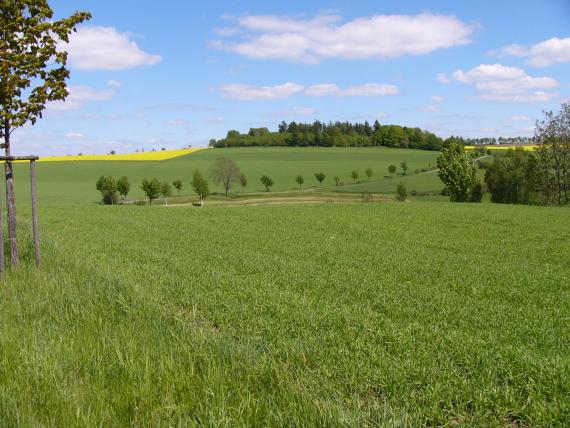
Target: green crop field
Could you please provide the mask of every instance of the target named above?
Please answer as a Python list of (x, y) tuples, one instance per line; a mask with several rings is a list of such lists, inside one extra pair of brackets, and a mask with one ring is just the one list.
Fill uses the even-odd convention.
[[(259, 180), (262, 175), (270, 175), (275, 183), (273, 190), (278, 191), (296, 189), (295, 176), (301, 174), (305, 177), (306, 187), (319, 185), (313, 174), (320, 171), (328, 175), (322, 187), (334, 186), (333, 176), (339, 176), (345, 184), (353, 183), (350, 177), (352, 170), (357, 170), (363, 183), (372, 184), (364, 174), (365, 168), (372, 168), (374, 172), (372, 179), (379, 192), (394, 192), (401, 174), (396, 174), (396, 178), (386, 178), (389, 164), (399, 165), (402, 161), (407, 161), (410, 169), (407, 173), (436, 164), (437, 152), (402, 149), (372, 148), (277, 148), (212, 149), (165, 161), (155, 162), (112, 162), (94, 161), (38, 163), (38, 191), (42, 202), (51, 203), (96, 202), (101, 198), (95, 188), (95, 183), (100, 175), (127, 176), (132, 184), (132, 198), (142, 198), (143, 194), (139, 187), (143, 177), (153, 177), (170, 182), (178, 178), (182, 179), (186, 184), (183, 193), (191, 194), (190, 183), (193, 171), (198, 168), (207, 176), (208, 170), (217, 157), (226, 157), (235, 161), (248, 178), (247, 192), (257, 192), (266, 190)], [(16, 185), (22, 188), (21, 192), (24, 199), (28, 188), (27, 165), (17, 165), (16, 174)], [(429, 189), (439, 193), (443, 185), (436, 176), (438, 175), (421, 177), (420, 182), (425, 182), (425, 186), (417, 186), (419, 190)], [(221, 192), (221, 188), (211, 184), (211, 190)], [(342, 186), (342, 191), (350, 191), (351, 185)], [(235, 191), (241, 191), (239, 184), (233, 187)], [(362, 191), (356, 187), (355, 192)]]
[[(407, 160), (411, 171), (433, 165), (438, 153), (392, 149), (254, 149), (211, 150), (163, 162), (72, 162), (39, 164), (40, 222), (43, 241), (43, 265), (38, 271), (33, 265), (26, 165), (19, 165), (16, 172), (22, 265), (0, 279), (0, 426), (444, 426), (568, 426), (570, 422), (570, 274), (570, 219), (568, 209), (490, 204), (460, 204), (417, 198), (398, 204), (390, 194), (363, 204), (360, 192), (390, 193), (401, 180), (410, 190), (438, 192), (442, 186), (435, 172), (385, 178), (388, 165)], [(103, 206), (93, 185), (100, 174), (127, 175), (133, 184), (134, 197), (142, 197), (137, 183), (144, 175), (170, 181), (180, 176), (187, 184), (195, 167), (206, 171), (219, 155), (234, 159), (250, 178), (249, 193), (264, 190), (255, 177), (270, 173), (276, 182), (275, 192), (230, 198), (234, 205), (272, 200), (279, 204), (268, 206), (224, 206), (224, 196), (213, 196), (203, 209), (186, 206)], [(329, 178), (340, 173), (347, 182), (351, 170), (375, 169), (374, 179), (336, 188)], [(328, 177), (321, 190), (295, 192), (294, 175), (305, 174), (308, 186), (318, 187), (312, 172), (323, 171)]]
[(569, 273), (570, 229), (567, 209), (417, 201), (409, 203), (338, 204), (250, 207), (110, 207), (87, 204), (43, 205), (40, 222), (44, 236), (44, 265), (38, 272), (33, 266), (26, 216), (21, 221), (24, 265), (0, 282), (0, 420), (2, 426), (196, 426), (408, 426), (433, 425), (510, 426), (568, 426), (570, 422), (570, 278)]

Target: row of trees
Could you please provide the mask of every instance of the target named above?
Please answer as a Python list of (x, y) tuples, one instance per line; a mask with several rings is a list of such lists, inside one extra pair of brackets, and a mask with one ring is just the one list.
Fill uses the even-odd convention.
[(226, 138), (210, 141), (210, 147), (220, 148), (225, 147), (270, 146), (295, 146), (354, 147), (381, 146), (419, 149), (428, 150), (440, 150), (446, 145), (445, 141), (434, 134), (420, 129), (396, 125), (382, 125), (376, 120), (372, 126), (368, 123), (332, 122), (324, 123), (317, 120), (312, 123), (282, 122), (277, 132), (272, 132), (267, 128), (251, 128), (247, 134), (242, 134), (236, 130), (228, 131)]

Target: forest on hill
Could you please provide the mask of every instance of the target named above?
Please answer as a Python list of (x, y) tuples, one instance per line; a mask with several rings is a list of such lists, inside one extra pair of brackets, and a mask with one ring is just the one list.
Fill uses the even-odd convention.
[(381, 125), (377, 119), (371, 126), (367, 121), (363, 123), (337, 122), (326, 123), (316, 120), (311, 123), (281, 122), (277, 132), (271, 132), (267, 127), (251, 128), (247, 134), (243, 134), (236, 130), (229, 130), (225, 138), (217, 140), (210, 140), (210, 147), (220, 148), (225, 147), (275, 146), (305, 147), (310, 146), (321, 147), (358, 147), (381, 146), (396, 148), (406, 148), (426, 150), (440, 150), (453, 140), (465, 145), (465, 140), (453, 136), (445, 140), (432, 133), (416, 127), (410, 127), (395, 125)]

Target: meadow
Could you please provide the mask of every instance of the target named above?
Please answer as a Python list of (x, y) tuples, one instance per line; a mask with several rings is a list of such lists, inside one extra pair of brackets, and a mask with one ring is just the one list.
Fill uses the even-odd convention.
[[(233, 159), (248, 178), (247, 192), (264, 192), (265, 188), (258, 179), (263, 175), (270, 175), (275, 182), (274, 191), (286, 191), (298, 189), (294, 176), (301, 174), (305, 179), (305, 188), (309, 187), (336, 187), (333, 178), (338, 175), (346, 185), (342, 190), (347, 191), (353, 181), (350, 177), (352, 170), (358, 170), (361, 183), (373, 181), (381, 184), (383, 191), (394, 193), (400, 178), (406, 180), (410, 178), (401, 176), (401, 171), (392, 178), (388, 178), (388, 165), (393, 164), (399, 168), (401, 162), (408, 161), (409, 173), (436, 163), (437, 152), (402, 149), (372, 148), (258, 148), (210, 149), (162, 161), (120, 161), (42, 162), (38, 163), (38, 195), (42, 203), (82, 203), (97, 202), (101, 197), (94, 187), (99, 175), (127, 176), (132, 184), (130, 198), (144, 198), (139, 186), (144, 177), (155, 177), (162, 181), (171, 182), (179, 178), (186, 183), (182, 194), (193, 194), (189, 184), (194, 170), (199, 169), (206, 175), (215, 158), (222, 157)], [(16, 184), (23, 200), (27, 200), (28, 184), (28, 165), (18, 164), (16, 168)], [(439, 192), (443, 186), (436, 175), (422, 178), (435, 192)], [(315, 172), (324, 172), (327, 177), (321, 186), (314, 177)], [(370, 181), (364, 174), (366, 168), (373, 168), (374, 174)], [(210, 183), (211, 192), (222, 192), (222, 188)], [(238, 193), (243, 191), (238, 183), (233, 190)]]
[(408, 203), (210, 208), (67, 205), (43, 207), (40, 220), (44, 236), (44, 266), (38, 271), (33, 266), (29, 239), (25, 237), (25, 263), (0, 282), (0, 420), (4, 426), (174, 426), (409, 426), (434, 425), (505, 426), (567, 426), (570, 422), (570, 294), (567, 258), (570, 246), (567, 210), (535, 207), (414, 202)]
[[(0, 279), (0, 426), (427, 426), (570, 426), (570, 271), (568, 265), (570, 234), (568, 209), (490, 204), (457, 204), (412, 197), (407, 203), (395, 203), (391, 194), (373, 203), (358, 202), (360, 187), (398, 183), (400, 178), (377, 177), (354, 186), (353, 202), (259, 206), (218, 206), (218, 195), (203, 209), (188, 206), (100, 206), (94, 184), (99, 174), (127, 175), (137, 188), (139, 177), (151, 176), (170, 181), (179, 176), (187, 182), (194, 168), (205, 170), (220, 155), (233, 158), (250, 178), (252, 192), (263, 190), (255, 177), (269, 171), (276, 181), (276, 194), (295, 197), (293, 176), (321, 170), (328, 175), (369, 167), (387, 172), (387, 166), (407, 160), (412, 170), (434, 164), (437, 153), (392, 149), (254, 149), (209, 150), (160, 162), (70, 162), (38, 164), (43, 263), (39, 271), (33, 265), (25, 165), (18, 165), (17, 179), (23, 264)], [(442, 183), (429, 183), (435, 173), (403, 176), (438, 192)], [(318, 192), (333, 199), (331, 182)]]

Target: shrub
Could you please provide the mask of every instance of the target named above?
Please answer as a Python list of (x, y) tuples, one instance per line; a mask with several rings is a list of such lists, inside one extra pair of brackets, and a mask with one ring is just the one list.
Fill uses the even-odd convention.
[(102, 193), (102, 199), (104, 204), (107, 205), (114, 205), (118, 204), (119, 200), (119, 195), (117, 192), (113, 192), (108, 190), (104, 190)]
[(367, 168), (365, 171), (365, 174), (368, 178), (369, 180), (373, 175), (373, 170), (371, 168)]
[(479, 203), (482, 201), (484, 193), (484, 189), (482, 184), (479, 182), (475, 182), (472, 186), (469, 193), (469, 197), (468, 201), (470, 202)]
[(273, 180), (269, 177), (265, 175), (260, 178), (261, 183), (266, 187), (266, 191), (269, 192), (271, 187), (275, 184), (274, 183)]
[(397, 168), (395, 165), (390, 165), (388, 168), (389, 173), (392, 175), (396, 172)]
[(397, 190), (396, 199), (401, 202), (404, 202), (407, 198), (407, 190), (405, 186), (401, 181), (398, 185)]
[(338, 187), (341, 183), (341, 180), (339, 176), (335, 176), (334, 179), (336, 187), (337, 185)]
[(172, 195), (172, 188), (170, 184), (166, 182), (165, 182), (161, 184), (160, 190), (160, 194), (164, 197), (168, 197)]
[(323, 184), (322, 183), (326, 177), (326, 175), (324, 173), (320, 172), (314, 174), (318, 182), (319, 180), (319, 184)]

